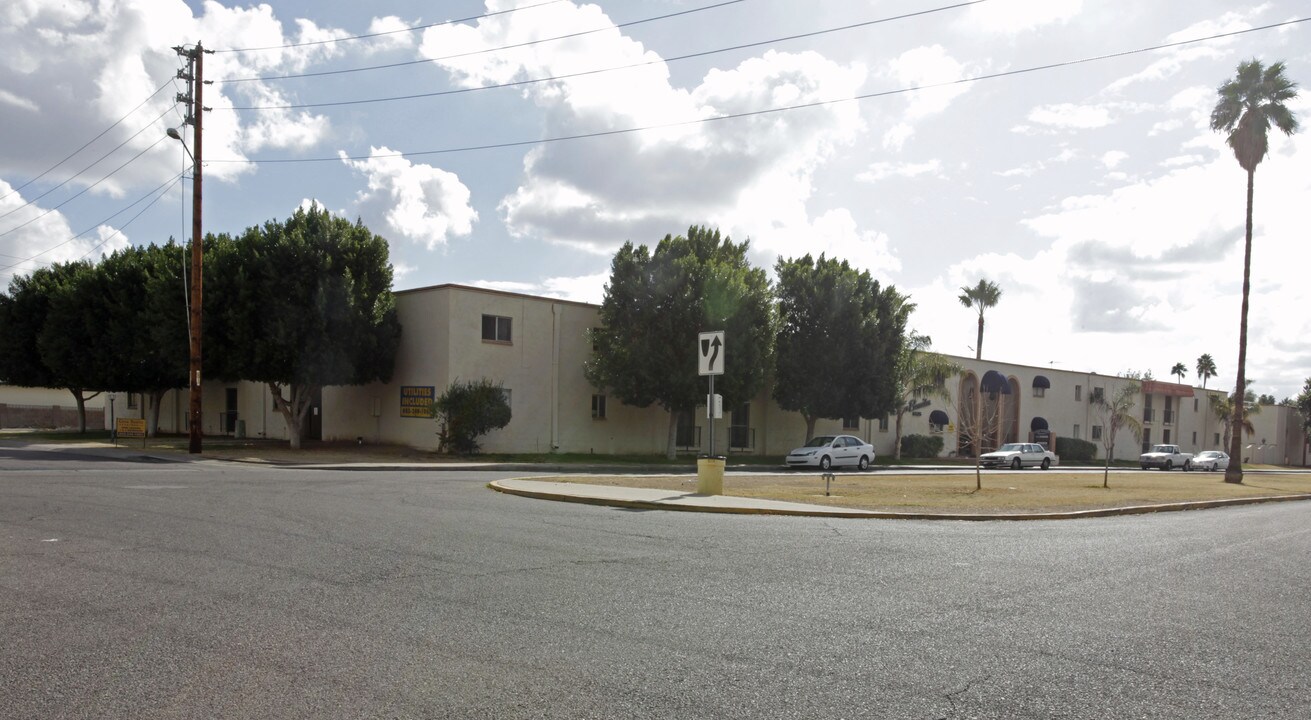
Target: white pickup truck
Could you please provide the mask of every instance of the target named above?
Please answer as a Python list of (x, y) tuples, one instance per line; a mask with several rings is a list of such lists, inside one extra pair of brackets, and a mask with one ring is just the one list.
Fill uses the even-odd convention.
[(1192, 453), (1182, 453), (1177, 445), (1167, 444), (1152, 445), (1151, 451), (1140, 455), (1140, 464), (1142, 469), (1157, 468), (1167, 471), (1179, 466), (1185, 471), (1190, 471), (1192, 467)]

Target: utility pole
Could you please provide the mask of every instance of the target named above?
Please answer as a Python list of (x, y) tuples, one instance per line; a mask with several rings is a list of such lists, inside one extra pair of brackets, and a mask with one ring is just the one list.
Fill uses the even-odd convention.
[(187, 104), (188, 110), (185, 122), (193, 126), (193, 203), (191, 265), (191, 285), (189, 315), (189, 453), (202, 453), (202, 392), (201, 388), (202, 348), (203, 265), (202, 200), (203, 113), (210, 108), (203, 107), (203, 56), (206, 52), (199, 41), (193, 49), (176, 46), (174, 50), (188, 61), (188, 70), (179, 71), (178, 78), (188, 81), (188, 92), (177, 96), (177, 101)]

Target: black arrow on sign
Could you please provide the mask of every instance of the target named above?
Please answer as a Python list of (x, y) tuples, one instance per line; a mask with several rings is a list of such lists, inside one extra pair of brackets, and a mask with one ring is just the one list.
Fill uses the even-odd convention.
[(712, 370), (722, 344), (720, 340), (719, 336), (715, 336), (711, 342), (710, 345), (713, 351), (710, 357), (708, 368)]

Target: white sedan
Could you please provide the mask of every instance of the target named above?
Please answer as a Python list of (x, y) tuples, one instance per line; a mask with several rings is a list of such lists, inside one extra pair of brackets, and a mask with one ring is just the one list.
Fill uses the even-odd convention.
[(861, 470), (867, 470), (876, 457), (873, 446), (853, 436), (845, 435), (837, 436), (818, 436), (809, 441), (805, 446), (791, 450), (786, 459), (786, 465), (793, 467), (816, 467), (826, 471), (835, 466), (854, 466)]
[(1040, 445), (1032, 443), (1007, 443), (994, 451), (980, 455), (980, 464), (984, 467), (1007, 467), (1017, 471), (1023, 467), (1040, 467), (1043, 471), (1057, 463), (1057, 456)]
[(1204, 451), (1193, 457), (1191, 461), (1191, 467), (1195, 470), (1205, 470), (1209, 471), (1226, 470), (1229, 464), (1229, 457), (1225, 452), (1211, 450), (1213, 451)]

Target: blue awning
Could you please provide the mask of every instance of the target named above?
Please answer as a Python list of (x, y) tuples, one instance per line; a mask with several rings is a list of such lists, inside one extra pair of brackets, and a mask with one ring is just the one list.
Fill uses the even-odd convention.
[(941, 410), (935, 410), (930, 413), (929, 419), (930, 425), (944, 426), (950, 423), (947, 413)]
[(1048, 422), (1042, 417), (1034, 417), (1031, 421), (1031, 431), (1049, 430)]
[(994, 370), (990, 370), (983, 375), (981, 383), (981, 389), (985, 392), (991, 393), (1010, 394), (1011, 392), (1010, 385), (1005, 376)]
[(1051, 386), (1050, 381), (1044, 376), (1038, 375), (1033, 379), (1032, 387), (1037, 388), (1049, 389)]

